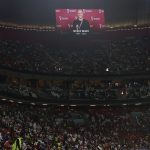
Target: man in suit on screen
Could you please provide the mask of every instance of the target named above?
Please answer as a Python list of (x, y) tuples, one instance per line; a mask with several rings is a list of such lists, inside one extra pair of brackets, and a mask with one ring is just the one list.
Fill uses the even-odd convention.
[(88, 31), (90, 30), (90, 26), (88, 21), (85, 19), (84, 18), (84, 13), (82, 9), (79, 9), (77, 12), (77, 19), (73, 21), (73, 30), (77, 30), (75, 31), (82, 30), (87, 30), (85, 31), (89, 30)]

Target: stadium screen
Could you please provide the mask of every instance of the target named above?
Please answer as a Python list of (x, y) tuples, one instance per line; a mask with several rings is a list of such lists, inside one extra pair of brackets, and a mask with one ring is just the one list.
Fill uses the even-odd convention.
[(59, 31), (67, 33), (72, 33), (78, 35), (86, 35), (90, 33), (96, 33), (102, 29), (105, 25), (104, 10), (100, 9), (57, 9), (56, 12), (56, 27), (58, 30)]

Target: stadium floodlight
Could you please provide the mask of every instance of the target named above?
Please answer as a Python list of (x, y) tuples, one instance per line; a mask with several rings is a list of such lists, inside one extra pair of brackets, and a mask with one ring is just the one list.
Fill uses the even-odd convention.
[(62, 104), (58, 106), (64, 107), (64, 105)]
[(3, 98), (0, 100), (5, 101), (8, 99)]
[(123, 104), (121, 105), (126, 106), (128, 104)]
[(47, 106), (49, 104), (42, 104), (43, 106)]
[(35, 105), (35, 103), (31, 103), (31, 105)]
[(109, 68), (106, 68), (106, 72), (110, 71), (109, 70)]
[(24, 102), (18, 102), (18, 104), (22, 104)]
[(89, 106), (94, 107), (97, 105), (93, 104)]

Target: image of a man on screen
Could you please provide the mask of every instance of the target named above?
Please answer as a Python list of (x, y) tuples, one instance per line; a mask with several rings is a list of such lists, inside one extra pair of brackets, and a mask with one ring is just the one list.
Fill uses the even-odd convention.
[(77, 10), (77, 19), (73, 21), (73, 32), (89, 32), (90, 28), (89, 22), (85, 19), (84, 18), (84, 13), (82, 9), (78, 9), (80, 10)]

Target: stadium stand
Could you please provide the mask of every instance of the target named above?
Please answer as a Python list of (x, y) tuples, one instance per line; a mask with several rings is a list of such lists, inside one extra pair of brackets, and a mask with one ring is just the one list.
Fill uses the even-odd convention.
[(93, 49), (89, 48), (90, 49), (80, 49), (82, 48), (76, 49), (67, 49), (62, 48), (58, 49), (49, 48), (48, 46), (40, 44), (34, 44), (23, 42), (15, 41), (0, 41), (0, 61), (1, 67), (21, 71), (23, 72), (51, 74), (54, 75), (93, 75), (116, 74), (135, 74), (142, 73), (142, 74), (150, 72), (150, 53), (149, 49), (150, 45), (150, 40), (148, 36), (144, 38), (137, 38), (114, 40), (106, 40), (102, 41), (98, 46)]
[(118, 108), (110, 107), (96, 108), (77, 108), (55, 107), (40, 107), (28, 106), (12, 104), (7, 104), (3, 103), (0, 107), (0, 145), (2, 150), (3, 150), (3, 144), (7, 148), (9, 142), (10, 146), (16, 136), (21, 136), (23, 139), (23, 148), (29, 150), (37, 149), (40, 150), (99, 150), (138, 150), (142, 149), (147, 150), (150, 148), (150, 142), (149, 132), (150, 128), (149, 123), (150, 111), (149, 107), (145, 106), (135, 107), (136, 106), (126, 107), (126, 106)]
[[(53, 81), (55, 80), (49, 81), (47, 80), (45, 85), (34, 87), (29, 84), (29, 81), (24, 81), (24, 85), (18, 82), (13, 82), (1, 83), (0, 86), (0, 94), (4, 96), (14, 97), (19, 98), (24, 98), (28, 99), (29, 98), (34, 99), (37, 101), (41, 101), (41, 99), (45, 100), (48, 102), (52, 102), (49, 100), (60, 100), (60, 102), (63, 100), (69, 101), (67, 100), (91, 100), (91, 103), (94, 99), (95, 100), (99, 102), (104, 102), (116, 100), (129, 100), (140, 99), (142, 100), (150, 98), (150, 84), (149, 80), (140, 80), (136, 81), (132, 80), (126, 81), (121, 80), (115, 81), (116, 80), (108, 81), (102, 80), (90, 81), (76, 80), (72, 81), (67, 85), (68, 83), (64, 81)], [(29, 85), (26, 84), (28, 83)]]
[(150, 150), (150, 0), (92, 0), (79, 1), (69, 0), (64, 1), (54, 0), (43, 1), (39, 0), (32, 0), (28, 1), (20, 0), (11, 1), (7, 0), (1, 0), (0, 5), (0, 150)]

